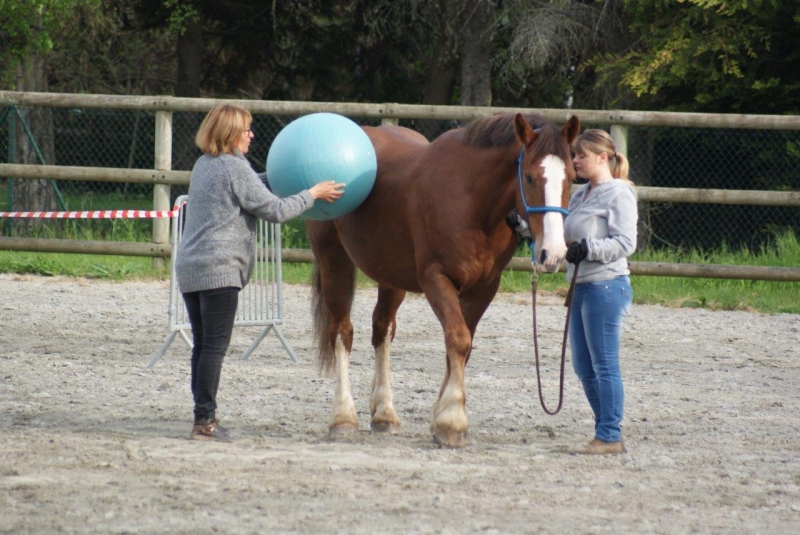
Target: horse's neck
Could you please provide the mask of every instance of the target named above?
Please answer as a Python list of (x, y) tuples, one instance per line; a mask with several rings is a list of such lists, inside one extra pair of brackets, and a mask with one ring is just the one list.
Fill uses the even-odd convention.
[(491, 220), (504, 220), (507, 214), (515, 208), (517, 184), (517, 160), (519, 149), (516, 145), (511, 147), (495, 147), (486, 150), (485, 159), (491, 163), (489, 168), (491, 171), (485, 175), (488, 187), (486, 196), (483, 205), (491, 215), (489, 216)]
[[(516, 181), (517, 159), (520, 148), (518, 143), (503, 147), (484, 147), (465, 144), (463, 140), (463, 132), (455, 130), (444, 134), (424, 150), (432, 160), (439, 160), (442, 153), (448, 153), (448, 160), (455, 159), (457, 163), (457, 169), (447, 169), (447, 173), (453, 173), (454, 184), (464, 181), (472, 182), (468, 187), (472, 191), (473, 202), (469, 212), (471, 216), (491, 226), (495, 226), (504, 220), (508, 213), (515, 208), (516, 196)], [(450, 194), (437, 183), (435, 192), (430, 190), (434, 197), (446, 196)]]

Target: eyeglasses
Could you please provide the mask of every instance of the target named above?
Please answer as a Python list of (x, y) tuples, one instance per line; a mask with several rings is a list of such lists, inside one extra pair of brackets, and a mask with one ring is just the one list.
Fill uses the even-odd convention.
[(251, 127), (247, 128), (247, 129), (242, 132), (244, 133), (253, 133), (252, 127)]

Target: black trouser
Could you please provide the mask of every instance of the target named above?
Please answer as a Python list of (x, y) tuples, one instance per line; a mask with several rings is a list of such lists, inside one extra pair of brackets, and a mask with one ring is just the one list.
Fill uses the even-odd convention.
[(191, 386), (194, 399), (194, 411), (195, 421), (206, 419), (211, 420), (215, 419), (216, 399), (223, 359), (230, 343), (238, 302), (239, 289), (234, 287), (225, 287), (216, 289), (185, 293), (183, 297), (192, 328), (193, 346), (191, 361)]

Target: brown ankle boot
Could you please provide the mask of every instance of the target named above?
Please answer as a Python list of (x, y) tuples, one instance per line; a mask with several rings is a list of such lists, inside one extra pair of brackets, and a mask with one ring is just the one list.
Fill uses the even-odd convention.
[(584, 446), (577, 449), (572, 452), (578, 454), (596, 455), (619, 454), (626, 453), (626, 449), (622, 440), (615, 442), (608, 442), (595, 438)]
[(208, 441), (231, 442), (232, 440), (227, 430), (219, 425), (216, 419), (196, 419), (190, 435), (190, 439), (197, 440)]

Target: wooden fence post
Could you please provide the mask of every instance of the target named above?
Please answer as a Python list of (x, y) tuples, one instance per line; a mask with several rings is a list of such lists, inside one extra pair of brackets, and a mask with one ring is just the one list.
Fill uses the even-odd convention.
[(619, 152), (628, 158), (628, 125), (611, 125), (610, 134), (613, 140), (617, 152)]
[[(8, 140), (7, 163), (15, 163), (15, 155), (16, 149), (15, 145), (16, 129), (16, 109), (13, 107), (9, 107), (7, 115), (8, 121)], [(13, 204), (13, 196), (14, 178), (6, 176), (7, 194), (7, 207), (6, 209), (10, 211), (14, 209)], [(5, 227), (7, 236), (13, 235), (13, 228), (14, 222), (12, 218), (7, 218)]]
[[(171, 111), (160, 110), (155, 112), (155, 135), (154, 166), (155, 170), (170, 170), (172, 162), (172, 123), (173, 115)], [(153, 209), (157, 211), (167, 211), (171, 209), (170, 202), (170, 186), (166, 184), (154, 184), (154, 199)], [(166, 218), (153, 218), (153, 244), (167, 244), (169, 240), (170, 219)], [(152, 263), (154, 269), (161, 269), (166, 268), (166, 259), (154, 256)]]

